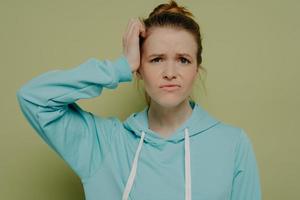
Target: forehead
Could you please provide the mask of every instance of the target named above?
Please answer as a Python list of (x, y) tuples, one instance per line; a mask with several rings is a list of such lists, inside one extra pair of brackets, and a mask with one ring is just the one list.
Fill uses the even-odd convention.
[(196, 54), (197, 48), (197, 44), (195, 39), (193, 35), (189, 32), (183, 29), (174, 28), (170, 27), (153, 27), (155, 28), (150, 28), (147, 32), (146, 38), (143, 45), (143, 53), (147, 54), (158, 53), (187, 53), (191, 55), (191, 56), (195, 56)]

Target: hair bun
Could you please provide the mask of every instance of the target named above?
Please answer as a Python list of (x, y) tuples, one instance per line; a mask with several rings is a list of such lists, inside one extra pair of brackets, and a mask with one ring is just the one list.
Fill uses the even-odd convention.
[(173, 0), (169, 0), (171, 1), (167, 4), (162, 4), (158, 5), (150, 14), (149, 17), (151, 17), (155, 15), (157, 15), (163, 12), (167, 12), (178, 13), (184, 15), (188, 17), (194, 17), (192, 13), (189, 11), (183, 6), (178, 6), (178, 4)]

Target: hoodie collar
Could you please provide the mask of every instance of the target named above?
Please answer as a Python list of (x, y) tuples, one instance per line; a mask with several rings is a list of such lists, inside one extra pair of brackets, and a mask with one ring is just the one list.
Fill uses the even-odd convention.
[(215, 125), (219, 123), (217, 119), (212, 116), (198, 104), (190, 100), (189, 102), (191, 107), (193, 110), (191, 115), (169, 138), (163, 138), (157, 133), (149, 129), (148, 122), (148, 114), (149, 106), (146, 106), (142, 111), (132, 114), (126, 119), (124, 123), (124, 127), (128, 130), (134, 133), (136, 136), (141, 137), (143, 131), (145, 134), (144, 141), (149, 143), (155, 146), (164, 146), (168, 142), (177, 143), (185, 139), (184, 129), (187, 128), (189, 131), (189, 136), (192, 137), (195, 135), (199, 134)]

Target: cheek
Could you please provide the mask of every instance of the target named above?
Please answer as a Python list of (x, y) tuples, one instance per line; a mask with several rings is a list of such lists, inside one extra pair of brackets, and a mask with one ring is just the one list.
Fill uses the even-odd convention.
[(196, 72), (192, 72), (192, 73), (185, 77), (186, 82), (185, 80), (185, 82), (188, 87), (191, 87), (193, 85), (197, 78), (197, 73)]
[(145, 83), (150, 84), (156, 80), (158, 79), (159, 72), (153, 68), (151, 71), (151, 66), (147, 65), (141, 65), (140, 70), (140, 72), (143, 78)]
[(144, 83), (144, 87), (148, 89), (150, 89), (156, 87), (155, 83), (156, 85), (157, 83), (157, 77), (154, 73), (150, 73), (149, 71), (142, 69), (141, 70), (141, 75)]
[(155, 88), (157, 83), (157, 78), (152, 74), (146, 74), (144, 77), (144, 83), (145, 87), (151, 88)]

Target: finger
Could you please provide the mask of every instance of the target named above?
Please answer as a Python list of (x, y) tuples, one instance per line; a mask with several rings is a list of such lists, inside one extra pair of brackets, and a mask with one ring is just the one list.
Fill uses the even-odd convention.
[(134, 21), (134, 18), (131, 18), (128, 22), (127, 27), (125, 32), (128, 32), (130, 29), (131, 25)]
[(142, 25), (141, 24), (140, 32), (142, 37), (146, 37), (146, 30), (144, 26)]
[(132, 37), (134, 38), (136, 37), (137, 39), (140, 33), (140, 24), (138, 20), (139, 19), (134, 19), (131, 25), (131, 27), (128, 35), (128, 39)]
[(140, 31), (141, 36), (144, 37), (146, 36), (146, 30), (144, 22), (140, 19), (139, 21)]
[(123, 43), (126, 42), (127, 37), (128, 33), (130, 30), (132, 24), (134, 20), (132, 17), (128, 22), (127, 25), (126, 29), (123, 33)]
[(146, 37), (144, 36), (146, 36), (146, 32), (145, 28), (141, 22), (138, 22), (137, 26), (138, 30), (137, 29), (138, 33), (137, 31), (138, 36)]
[(133, 22), (130, 26), (130, 28), (127, 34), (126, 41), (127, 42), (129, 42), (131, 39), (134, 32), (135, 26), (135, 25)]
[(137, 35), (135, 36), (139, 36), (141, 34), (143, 37), (145, 34), (145, 29), (143, 25), (139, 19), (135, 19), (133, 23), (134, 28), (134, 32), (131, 34)]

